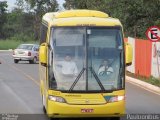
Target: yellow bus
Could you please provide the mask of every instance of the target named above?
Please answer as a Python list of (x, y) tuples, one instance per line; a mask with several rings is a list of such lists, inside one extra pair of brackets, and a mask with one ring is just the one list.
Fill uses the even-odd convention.
[(49, 117), (53, 119), (63, 118), (86, 117), (109, 117), (118, 119), (125, 114), (125, 66), (132, 64), (132, 49), (130, 45), (124, 43), (122, 26), (119, 20), (114, 18), (109, 17), (108, 14), (99, 11), (91, 10), (66, 10), (68, 11), (46, 13), (42, 19), (41, 35), (40, 42), (41, 43), (40, 50), (40, 60), (39, 64), (40, 78), (40, 88), (42, 99), (43, 108)]

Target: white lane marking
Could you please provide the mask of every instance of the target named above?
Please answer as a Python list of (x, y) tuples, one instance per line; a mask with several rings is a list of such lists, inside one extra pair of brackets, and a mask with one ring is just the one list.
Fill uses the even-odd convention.
[(27, 78), (28, 78), (34, 82), (35, 84), (39, 86), (39, 82), (36, 81), (38, 80), (36, 80), (32, 77), (20, 69), (13, 65), (11, 65), (4, 61), (6, 60), (2, 59), (2, 61), (10, 67), (21, 73), (23, 74), (21, 75), (23, 75)]
[(20, 72), (26, 77), (33, 81), (35, 84), (39, 86), (39, 84), (34, 78), (27, 74), (25, 72), (18, 68), (12, 65), (8, 65), (10, 66), (14, 69), (18, 71), (19, 72)]
[[(24, 107), (25, 105), (25, 107), (30, 114), (33, 113), (33, 112), (23, 100), (14, 92), (13, 91), (8, 85), (3, 82), (0, 83), (3, 85), (3, 86), (5, 90), (6, 91), (10, 93), (10, 94), (14, 96), (14, 99), (15, 97), (17, 101), (20, 101), (17, 103), (21, 103)], [(7, 95), (9, 95), (8, 93)]]
[(135, 83), (131, 82), (127, 80), (125, 81), (141, 88), (153, 93), (160, 96), (160, 94), (151, 90), (147, 89), (146, 88), (139, 85)]

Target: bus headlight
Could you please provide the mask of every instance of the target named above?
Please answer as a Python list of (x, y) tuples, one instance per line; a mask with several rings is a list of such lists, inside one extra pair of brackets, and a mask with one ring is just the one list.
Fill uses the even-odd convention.
[(116, 102), (124, 100), (125, 97), (123, 96), (114, 96), (110, 98), (109, 102)]
[(66, 100), (62, 97), (49, 95), (48, 98), (49, 100), (62, 103), (66, 103)]
[(109, 103), (121, 101), (125, 99), (125, 96), (105, 96), (105, 98)]

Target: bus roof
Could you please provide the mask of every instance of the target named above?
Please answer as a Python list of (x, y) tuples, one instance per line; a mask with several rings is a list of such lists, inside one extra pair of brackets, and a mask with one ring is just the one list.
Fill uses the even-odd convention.
[(65, 10), (67, 11), (55, 12), (46, 13), (43, 17), (42, 21), (50, 26), (121, 26), (121, 24), (119, 20), (118, 19), (109, 17), (109, 15), (103, 12), (92, 10)]

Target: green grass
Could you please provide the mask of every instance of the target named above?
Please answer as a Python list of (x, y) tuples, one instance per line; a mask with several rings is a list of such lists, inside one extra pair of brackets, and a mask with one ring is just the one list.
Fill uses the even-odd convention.
[(19, 41), (15, 40), (0, 40), (0, 50), (2, 50), (15, 49), (18, 45), (26, 43), (30, 44), (28, 43), (38, 43), (34, 41), (29, 41), (25, 42), (21, 41), (17, 40)]
[(137, 75), (134, 74), (127, 71), (126, 74), (128, 76), (138, 79), (151, 84), (156, 86), (160, 87), (160, 79), (156, 78), (152, 76), (151, 76), (148, 78), (143, 76)]

